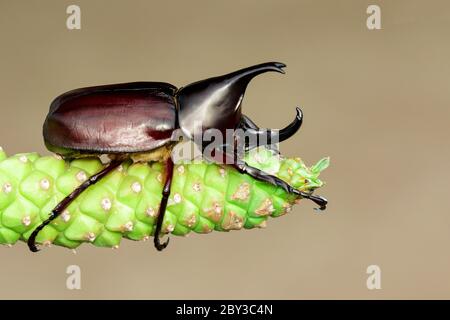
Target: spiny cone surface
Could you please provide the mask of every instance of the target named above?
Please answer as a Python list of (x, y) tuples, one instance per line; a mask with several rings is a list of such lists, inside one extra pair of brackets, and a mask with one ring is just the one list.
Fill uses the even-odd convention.
[[(200, 162), (175, 165), (171, 192), (161, 232), (177, 235), (186, 235), (191, 232), (208, 233), (214, 230), (224, 231), (265, 227), (268, 217), (278, 217), (290, 211), (297, 198), (280, 188), (254, 179), (247, 175), (239, 173), (229, 166)], [(39, 233), (37, 242), (43, 244), (53, 244), (70, 248), (75, 248), (86, 241), (100, 247), (117, 247), (123, 237), (133, 240), (144, 240), (153, 235), (164, 181), (164, 165), (160, 163), (134, 163), (128, 161), (81, 194), (61, 215)], [(67, 162), (52, 156), (40, 156), (36, 153), (19, 154), (9, 157), (0, 148), (0, 244), (12, 245), (19, 240), (26, 241), (34, 229), (46, 219), (53, 208), (79, 185), (105, 166), (96, 158), (84, 158)], [(246, 161), (251, 165), (281, 178), (299, 190), (308, 192), (324, 185), (318, 178), (320, 172), (328, 166), (329, 159), (325, 158), (309, 169), (299, 158), (292, 159), (279, 157), (266, 149), (260, 148), (252, 151), (246, 155)]]

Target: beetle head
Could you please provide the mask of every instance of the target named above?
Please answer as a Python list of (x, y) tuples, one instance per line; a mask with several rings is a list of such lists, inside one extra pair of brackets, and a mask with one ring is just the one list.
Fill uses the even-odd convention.
[(241, 121), (241, 105), (248, 83), (257, 75), (270, 71), (284, 73), (283, 68), (285, 64), (277, 62), (270, 62), (249, 67), (224, 75), (195, 82), (179, 89), (176, 95), (178, 106), (178, 122), (181, 129), (190, 139), (194, 139), (195, 135), (200, 134), (209, 129), (219, 129), (225, 137), (226, 129), (233, 129), (237, 128)]

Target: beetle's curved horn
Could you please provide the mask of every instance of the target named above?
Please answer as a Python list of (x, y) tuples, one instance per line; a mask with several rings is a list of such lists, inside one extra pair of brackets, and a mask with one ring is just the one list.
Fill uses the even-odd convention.
[(280, 130), (279, 131), (279, 142), (281, 142), (288, 139), (292, 136), (298, 131), (302, 124), (303, 120), (303, 114), (300, 108), (296, 107), (297, 114), (293, 122), (292, 122), (286, 127)]
[(235, 129), (239, 124), (241, 117), (241, 105), (248, 83), (256, 76), (263, 73), (271, 71), (284, 73), (285, 64), (277, 62), (270, 62), (249, 67), (224, 75), (195, 82), (179, 89), (176, 94), (176, 98), (178, 107), (178, 120), (180, 127), (187, 136), (192, 138), (196, 132), (200, 133), (211, 128), (220, 129), (224, 134), (226, 129)]
[(298, 106), (296, 109), (297, 113), (295, 118), (289, 125), (284, 128), (279, 130), (271, 129), (260, 129), (247, 117), (243, 118), (240, 124), (241, 128), (245, 130), (245, 134), (250, 137), (253, 136), (252, 142), (258, 144), (249, 144), (246, 140), (246, 150), (251, 149), (259, 145), (269, 145), (287, 140), (292, 136), (298, 131), (302, 124), (303, 118), (303, 114), (300, 108)]

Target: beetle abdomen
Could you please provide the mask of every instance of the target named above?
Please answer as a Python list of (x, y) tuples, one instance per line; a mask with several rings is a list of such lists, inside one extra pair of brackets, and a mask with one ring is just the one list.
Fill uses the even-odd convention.
[(174, 97), (176, 87), (166, 83), (154, 82), (137, 82), (84, 88), (75, 90), (62, 94), (53, 101), (50, 107), (50, 111), (45, 121), (43, 131), (45, 143), (50, 150), (66, 156), (78, 153), (126, 153), (143, 152), (155, 149), (169, 142), (173, 131), (176, 127), (176, 111)]

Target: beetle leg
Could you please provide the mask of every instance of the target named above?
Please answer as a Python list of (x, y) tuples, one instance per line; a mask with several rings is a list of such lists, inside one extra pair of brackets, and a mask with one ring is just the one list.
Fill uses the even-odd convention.
[(325, 198), (301, 191), (297, 190), (287, 183), (281, 179), (275, 176), (269, 174), (259, 169), (250, 166), (244, 162), (239, 162), (232, 165), (241, 173), (245, 173), (258, 180), (263, 181), (282, 188), (287, 192), (299, 196), (299, 197), (308, 199), (312, 201), (318, 205), (320, 210), (325, 210), (328, 202)]
[(221, 151), (216, 149), (214, 150), (214, 154), (210, 156), (206, 154), (204, 156), (210, 161), (218, 163), (223, 163), (228, 164), (232, 166), (237, 169), (240, 173), (247, 174), (257, 180), (269, 183), (276, 186), (283, 188), (287, 192), (312, 201), (318, 205), (320, 210), (325, 210), (328, 202), (325, 198), (301, 191), (296, 189), (290, 185), (286, 182), (279, 178), (254, 167), (250, 166), (239, 158), (237, 154), (232, 155)]
[(166, 170), (166, 176), (164, 185), (162, 193), (162, 197), (158, 212), (158, 215), (156, 227), (154, 235), (154, 243), (155, 247), (159, 252), (166, 248), (169, 242), (170, 238), (169, 237), (165, 243), (161, 243), (159, 238), (163, 222), (168, 200), (170, 193), (171, 186), (173, 174), (173, 169), (174, 165), (172, 159), (169, 157), (165, 164)]
[(75, 190), (66, 197), (54, 208), (50, 214), (49, 218), (40, 224), (33, 232), (30, 236), (27, 243), (29, 248), (33, 253), (39, 251), (35, 243), (38, 233), (47, 225), (61, 214), (80, 194), (90, 186), (98, 182), (110, 172), (119, 166), (123, 162), (118, 160), (114, 160), (109, 163), (106, 167), (96, 174), (92, 176), (75, 189)]

